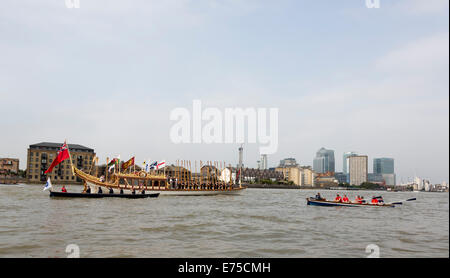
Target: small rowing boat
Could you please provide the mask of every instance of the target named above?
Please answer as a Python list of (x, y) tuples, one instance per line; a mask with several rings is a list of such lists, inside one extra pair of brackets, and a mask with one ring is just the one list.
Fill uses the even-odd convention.
[(306, 198), (307, 202), (307, 205), (320, 206), (329, 206), (350, 207), (395, 207), (395, 205), (393, 204), (376, 204), (362, 203), (364, 204), (356, 203), (346, 203), (333, 201), (323, 200), (318, 200), (314, 198)]
[(54, 197), (73, 198), (103, 198), (107, 197), (124, 198), (132, 199), (151, 198), (155, 198), (159, 196), (159, 193), (145, 194), (119, 194), (111, 193), (113, 194), (95, 193), (78, 193), (58, 192), (50, 191), (50, 197)]

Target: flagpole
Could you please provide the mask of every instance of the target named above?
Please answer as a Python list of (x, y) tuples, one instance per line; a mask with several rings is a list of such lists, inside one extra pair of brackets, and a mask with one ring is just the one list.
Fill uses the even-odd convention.
[(92, 168), (95, 162), (96, 157), (95, 154), (92, 162), (91, 165), (89, 172), (89, 174), (91, 174)]
[(210, 167), (209, 163), (210, 165), (209, 161), (206, 162), (207, 168), (207, 180), (206, 184), (208, 184), (205, 186), (209, 187), (210, 179), (209, 181), (210, 171)]
[(181, 169), (180, 167), (181, 174), (181, 178), (183, 185), (182, 184), (184, 190), (185, 184), (185, 177), (184, 164), (184, 160), (181, 160)]
[(98, 164), (97, 166), (98, 162), (98, 157), (96, 157), (95, 163), (96, 169), (95, 167), (96, 171), (96, 177), (98, 177)]
[(174, 172), (175, 176), (175, 186), (178, 187), (178, 160), (176, 160), (176, 161), (175, 174)]
[(231, 164), (229, 164), (230, 177), (227, 183), (228, 183), (230, 189), (231, 191), (232, 185), (232, 171)]
[(105, 182), (109, 181), (108, 180), (108, 174), (109, 170), (108, 167), (109, 162), (109, 158), (107, 156), (106, 160), (105, 175)]
[(70, 151), (69, 145), (67, 143), (67, 139), (65, 139), (65, 143), (67, 146), (68, 151), (69, 155), (70, 162), (71, 164), (71, 168), (73, 175), (75, 175), (74, 171), (74, 167), (73, 165), (71, 156)]
[(200, 179), (200, 188), (202, 188), (202, 175), (203, 175), (201, 171), (202, 169), (202, 162), (200, 159), (199, 163), (199, 167)]
[(188, 185), (189, 189), (191, 187), (192, 171), (191, 165), (191, 161), (190, 160), (186, 163), (188, 163), (189, 171), (189, 178)]

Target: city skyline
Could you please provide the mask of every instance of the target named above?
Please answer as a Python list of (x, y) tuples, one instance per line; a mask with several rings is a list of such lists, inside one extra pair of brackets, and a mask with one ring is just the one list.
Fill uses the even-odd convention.
[[(64, 142), (80, 144), (94, 148), (102, 164), (107, 158), (120, 154), (122, 158), (136, 156), (137, 162), (152, 158), (172, 162), (178, 159), (205, 160), (224, 160), (236, 165), (239, 144), (174, 144), (169, 141), (170, 111), (178, 107), (190, 108), (194, 99), (201, 99), (205, 107), (215, 107), (222, 110), (228, 107), (279, 108), (279, 146), (276, 153), (268, 156), (269, 168), (285, 157), (295, 157), (300, 165), (312, 165), (315, 152), (322, 146), (335, 150), (336, 169), (342, 169), (342, 153), (352, 151), (368, 155), (370, 170), (373, 157), (391, 157), (395, 159), (397, 183), (418, 175), (437, 183), (449, 180), (449, 123), (448, 50), (449, 46), (448, 1), (419, 1), (415, 0), (383, 1), (380, 9), (368, 9), (363, 1), (221, 1), (82, 1), (80, 9), (68, 9), (63, 1), (19, 1), (5, 0), (0, 11), (2, 66), (0, 70), (0, 112), (1, 120), (0, 157), (20, 158), (20, 169), (25, 169), (27, 145), (43, 142)], [(244, 164), (255, 168), (259, 156), (259, 144), (244, 144)]]
[[(380, 157), (371, 159), (366, 155), (362, 154), (358, 154), (355, 152), (344, 152), (343, 157), (348, 154), (347, 158), (355, 156), (360, 156), (367, 157), (367, 174), (378, 174), (383, 175), (383, 178), (389, 180), (389, 186), (394, 184), (399, 185), (413, 181), (419, 177), (426, 180), (430, 178), (424, 176), (416, 175), (407, 178), (406, 180), (396, 181), (396, 174), (394, 164), (394, 158)], [(278, 167), (290, 167), (282, 165), (285, 160), (295, 160), (295, 158), (283, 158), (279, 163), (273, 162), (272, 164), (268, 163), (268, 155), (264, 154), (261, 157), (261, 161), (257, 161), (256, 166), (252, 167), (246, 165), (244, 158), (243, 161), (244, 168), (265, 169), (274, 169)], [(62, 145), (62, 143), (48, 142), (42, 142), (30, 145), (30, 147), (34, 145), (40, 145), (38, 144), (57, 146)], [(331, 152), (334, 154), (334, 150), (328, 149), (322, 147), (316, 152), (316, 156), (322, 151)], [(296, 167), (309, 167), (313, 168), (313, 164), (301, 164), (297, 163)], [(335, 169), (334, 173), (338, 174), (340, 173), (344, 173), (344, 164), (342, 164), (342, 169)], [(244, 148), (239, 146), (238, 151), (239, 157), (242, 148), (242, 155), (244, 152)], [(448, 181), (444, 180), (440, 182), (430, 181), (433, 183), (440, 183), (444, 182), (448, 183)], [(86, 148), (86, 146), (75, 144), (76, 147)], [(26, 163), (24, 163), (26, 167), (18, 167), (22, 170), (27, 170)], [(106, 163), (99, 161), (98, 165), (106, 165)], [(239, 165), (239, 158), (236, 164), (231, 163), (231, 165)], [(350, 173), (347, 173), (347, 178), (350, 178)], [(168, 164), (174, 164), (175, 162), (170, 162), (169, 160)], [(116, 156), (110, 156), (109, 159), (112, 159)], [(135, 164), (140, 165), (139, 160)], [(373, 164), (369, 162), (373, 160)], [(333, 164), (336, 164), (333, 159)], [(260, 166), (265, 165), (265, 168)], [(265, 162), (261, 163), (263, 159)], [(156, 161), (156, 159), (150, 161)], [(393, 174), (393, 176), (388, 175)], [(388, 176), (385, 176), (386, 173)]]

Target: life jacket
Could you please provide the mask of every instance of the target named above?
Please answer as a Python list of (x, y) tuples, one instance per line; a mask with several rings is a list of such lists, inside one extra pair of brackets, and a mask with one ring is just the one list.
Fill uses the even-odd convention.
[(378, 204), (378, 199), (374, 198), (371, 200), (372, 204)]
[(349, 201), (348, 197), (343, 197), (342, 201), (345, 202), (349, 202)]

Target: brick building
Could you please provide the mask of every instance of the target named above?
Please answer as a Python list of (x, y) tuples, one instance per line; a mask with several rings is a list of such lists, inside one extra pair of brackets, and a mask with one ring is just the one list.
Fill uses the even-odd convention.
[(19, 159), (11, 158), (0, 158), (0, 173), (6, 173), (4, 174), (11, 173), (18, 174), (19, 172)]
[[(45, 142), (41, 143), (30, 145), (28, 149), (27, 160), (27, 178), (30, 183), (41, 183), (46, 182), (48, 176), (55, 182), (74, 183), (81, 183), (81, 180), (73, 176), (70, 166), (70, 160), (65, 160), (54, 168), (51, 173), (45, 174), (44, 173), (49, 167), (55, 158), (59, 149), (62, 145), (62, 143), (54, 143)], [(85, 171), (86, 173), (90, 171), (91, 167), (93, 167), (93, 158), (95, 157), (95, 153), (93, 149), (81, 145), (73, 144), (68, 144), (68, 146), (74, 166), (81, 170)]]

